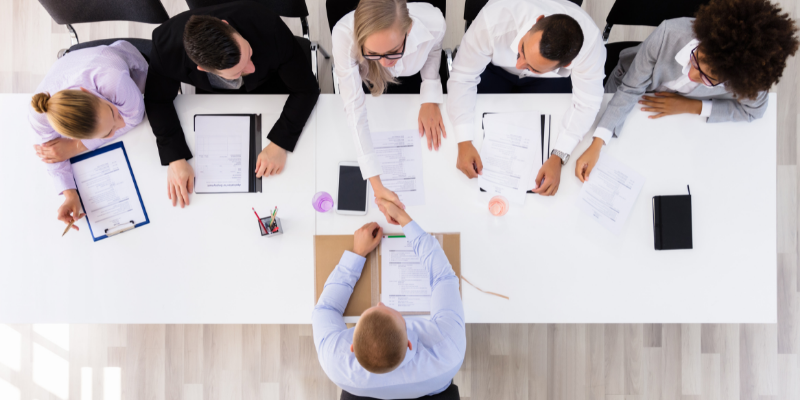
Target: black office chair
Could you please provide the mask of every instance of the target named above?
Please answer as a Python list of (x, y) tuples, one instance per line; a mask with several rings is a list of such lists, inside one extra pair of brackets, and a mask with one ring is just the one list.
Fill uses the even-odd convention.
[[(318, 70), (317, 50), (321, 53), (326, 60), (330, 58), (329, 53), (316, 42), (311, 40), (310, 35), (308, 20), (309, 13), (306, 4), (304, 0), (252, 0), (269, 7), (280, 16), (290, 18), (299, 18), (301, 23), (302, 31), (302, 37), (295, 37), (298, 42), (305, 51), (311, 68), (314, 75), (319, 83)], [(190, 10), (198, 8), (227, 3), (239, 0), (185, 0)]]
[[(469, 27), (479, 13), (489, 0), (466, 0), (465, 3), (464, 13), (465, 25), (465, 32)], [(567, 0), (581, 6), (584, 0)]]
[(683, 17), (692, 17), (702, 5), (706, 4), (711, 0), (678, 0), (660, 1), (616, 0), (606, 19), (607, 23), (602, 35), (603, 40), (606, 44), (607, 54), (604, 84), (619, 61), (619, 55), (622, 50), (642, 43), (635, 41), (628, 41), (612, 43), (607, 43), (613, 25), (634, 25), (659, 26), (664, 20)]
[[(326, 11), (328, 20), (329, 28), (331, 32), (338, 21), (347, 14), (355, 9), (360, 0), (326, 0)], [(447, 94), (447, 84), (452, 66), (452, 51), (448, 48), (442, 49), (442, 56), (440, 66), (440, 78), (442, 82), (443, 92)], [(446, 0), (408, 0), (408, 2), (426, 2), (438, 8), (446, 19)], [(338, 78), (335, 76), (334, 65), (332, 61), (331, 66), (331, 71), (333, 76), (334, 86), (334, 92), (338, 94), (339, 90)]]
[(81, 23), (112, 21), (128, 21), (158, 24), (168, 21), (169, 17), (160, 0), (38, 0), (56, 23), (66, 25), (71, 37), (71, 47), (59, 51), (56, 57), (60, 58), (71, 51), (101, 45), (108, 45), (119, 40), (125, 40), (129, 42), (141, 52), (149, 62), (149, 55), (153, 45), (149, 39), (123, 38), (103, 39), (80, 43), (72, 24)]

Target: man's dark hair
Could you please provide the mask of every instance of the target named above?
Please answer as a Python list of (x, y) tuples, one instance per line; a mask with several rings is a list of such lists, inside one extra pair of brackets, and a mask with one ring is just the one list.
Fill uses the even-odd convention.
[(232, 68), (240, 62), (241, 52), (234, 37), (237, 32), (233, 27), (215, 17), (203, 15), (192, 15), (185, 26), (183, 37), (184, 46), (187, 54), (192, 61), (204, 69), (212, 71), (218, 71)]
[(701, 7), (696, 16), (693, 26), (695, 37), (700, 42), (699, 49), (701, 60), (709, 70), (703, 72), (725, 83), (726, 89), (738, 96), (752, 99), (756, 98), (759, 92), (769, 90), (772, 85), (778, 82), (786, 66), (786, 59), (798, 50), (798, 39), (794, 35), (798, 29), (788, 13), (781, 14), (782, 9), (766, 0), (712, 0), (709, 4)]
[(584, 38), (580, 25), (571, 17), (565, 14), (553, 14), (542, 19), (536, 23), (530, 31), (531, 34), (542, 30), (542, 35), (539, 47), (540, 54), (545, 58), (550, 60), (559, 61), (559, 68), (572, 62), (578, 54), (583, 44)]

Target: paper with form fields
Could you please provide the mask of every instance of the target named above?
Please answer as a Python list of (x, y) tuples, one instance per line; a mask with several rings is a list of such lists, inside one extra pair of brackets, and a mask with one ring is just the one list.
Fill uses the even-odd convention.
[(106, 235), (106, 231), (133, 221), (135, 226), (147, 220), (122, 147), (73, 163), (72, 166), (73, 174), (81, 201), (95, 239), (102, 236)]
[(383, 185), (398, 195), (401, 202), (408, 206), (425, 205), (425, 200), (422, 167), (422, 157), (419, 134), (417, 130), (406, 130), (402, 131), (382, 132), (370, 132), (373, 144), (373, 149), (381, 164), (383, 172), (380, 177)]
[(504, 195), (511, 203), (524, 204), (526, 192), (535, 187), (533, 182), (541, 163), (542, 148), (541, 143), (541, 119), (538, 114), (529, 119), (526, 128), (503, 120), (503, 114), (489, 114), (484, 120), (484, 127), (485, 135), (480, 151), (481, 160), (483, 165), (482, 175), (478, 177), (479, 186), (492, 195)]
[(250, 116), (204, 116), (198, 115), (195, 120), (195, 150), (194, 154), (195, 164), (195, 192), (202, 193), (249, 192), (250, 132)]
[(381, 300), (384, 304), (401, 312), (430, 312), (431, 291), (430, 280), (430, 273), (415, 254), (411, 246), (405, 237), (391, 237), (383, 236), (381, 243)]
[(604, 227), (614, 233), (619, 234), (630, 213), (635, 201), (645, 182), (645, 178), (630, 168), (603, 152), (592, 170), (588, 179), (583, 185), (579, 194), (578, 203), (579, 208), (598, 222)]

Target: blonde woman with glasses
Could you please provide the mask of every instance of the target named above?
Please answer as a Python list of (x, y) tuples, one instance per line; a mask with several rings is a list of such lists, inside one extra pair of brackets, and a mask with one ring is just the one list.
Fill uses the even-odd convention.
[[(380, 177), (382, 171), (380, 163), (372, 147), (365, 100), (367, 91), (376, 96), (386, 93), (420, 93), (421, 103), (418, 122), (419, 134), (427, 138), (429, 150), (437, 150), (446, 134), (439, 106), (443, 101), (443, 91), (439, 74), (442, 44), (446, 26), (442, 11), (427, 3), (415, 3), (407, 4), (405, 0), (361, 0), (355, 10), (342, 17), (334, 27), (332, 35), (335, 70), (349, 125), (353, 131), (361, 171), (364, 179), (369, 179), (376, 197), (385, 199), (403, 207), (397, 195), (383, 186)], [(396, 224), (388, 215), (386, 221)]]

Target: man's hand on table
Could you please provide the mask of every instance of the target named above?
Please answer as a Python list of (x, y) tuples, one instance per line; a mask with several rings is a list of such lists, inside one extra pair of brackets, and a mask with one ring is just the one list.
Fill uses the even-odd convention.
[(286, 163), (287, 151), (274, 143), (270, 143), (260, 153), (257, 158), (257, 163), (255, 172), (257, 177), (276, 175), (282, 172)]
[(551, 155), (551, 156), (540, 169), (535, 179), (535, 181), (538, 186), (531, 190), (535, 193), (546, 196), (550, 196), (555, 195), (559, 187), (562, 162), (561, 158), (555, 155)]
[(192, 192), (194, 187), (194, 173), (192, 168), (184, 158), (170, 163), (168, 167), (168, 197), (172, 202), (173, 207), (178, 203), (182, 209), (185, 205), (189, 205), (189, 196)]
[(374, 221), (363, 226), (354, 233), (354, 248), (353, 252), (363, 257), (365, 257), (376, 248), (381, 241), (382, 235), (382, 228)]
[(475, 178), (482, 174), (482, 170), (483, 168), (480, 156), (477, 150), (472, 143), (472, 141), (466, 141), (458, 143), (458, 149), (457, 168), (466, 175), (470, 179)]

